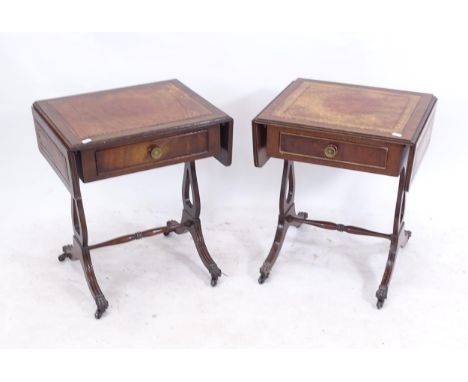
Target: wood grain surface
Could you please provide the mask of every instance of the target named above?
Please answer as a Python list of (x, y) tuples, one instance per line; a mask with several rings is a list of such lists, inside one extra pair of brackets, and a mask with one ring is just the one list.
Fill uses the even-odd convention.
[(303, 79), (298, 79), (285, 89), (255, 120), (260, 121), (293, 124), (308, 127), (342, 131), (406, 141), (414, 141), (419, 131), (421, 118), (433, 99), (433, 95), (427, 94), (334, 83)]
[(159, 82), (65, 97), (34, 102), (33, 108), (45, 118), (57, 135), (61, 137), (66, 147), (76, 150), (101, 144), (141, 134), (151, 134), (173, 130), (178, 130), (211, 124), (228, 123), (233, 120), (224, 113), (177, 80), (168, 80)]

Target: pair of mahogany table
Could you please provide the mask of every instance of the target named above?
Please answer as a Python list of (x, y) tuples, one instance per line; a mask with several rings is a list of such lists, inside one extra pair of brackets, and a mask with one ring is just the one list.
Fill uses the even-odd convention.
[[(222, 272), (210, 255), (205, 244), (200, 221), (200, 197), (197, 180), (195, 160), (212, 156), (228, 167), (232, 162), (233, 119), (177, 80), (161, 82), (35, 102), (32, 109), (39, 150), (51, 165), (70, 193), (73, 239), (72, 245), (65, 245), (59, 259), (80, 260), (90, 290), (97, 306), (95, 317), (100, 318), (109, 305), (98, 284), (91, 260), (91, 250), (160, 234), (190, 233), (202, 262), (211, 275), (211, 285), (215, 286)], [(272, 157), (284, 160), (280, 194), (278, 225), (271, 249), (260, 270), (259, 284), (267, 279), (277, 258), (289, 227), (305, 224), (327, 229), (388, 239), (391, 245), (382, 281), (376, 293), (378, 309), (383, 307), (398, 250), (406, 244), (412, 232), (404, 229), (405, 196), (430, 140), (437, 98), (428, 94), (301, 79), (296, 79), (253, 120), (253, 146), (255, 166), (261, 167)], [(177, 163), (185, 163), (182, 186), (182, 215), (179, 221), (169, 220), (165, 225), (95, 244), (89, 244), (87, 227), (79, 180), (85, 183)], [(294, 196), (295, 192), (294, 161), (298, 161), (399, 177), (399, 184), (392, 233), (381, 233), (357, 227), (309, 219), (306, 212), (296, 212)]]

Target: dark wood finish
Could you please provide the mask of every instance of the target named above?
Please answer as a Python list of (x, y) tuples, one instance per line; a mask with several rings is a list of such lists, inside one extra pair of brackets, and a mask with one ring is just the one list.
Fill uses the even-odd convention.
[(382, 138), (388, 140), (404, 141), (408, 143), (414, 143), (423, 126), (424, 116), (431, 107), (435, 101), (435, 97), (429, 94), (337, 83), (303, 79), (296, 79), (256, 117), (256, 121), (268, 123), (274, 121), (280, 124), (294, 125), (313, 130), (323, 129), (329, 131), (347, 132), (368, 137)]
[(345, 225), (327, 221), (303, 219), (292, 217), (289, 220), (303, 224), (311, 225), (319, 228), (331, 230), (335, 230), (341, 232), (366, 236), (371, 236), (388, 239), (390, 240), (392, 235), (378, 232), (354, 226)]
[[(107, 308), (108, 303), (101, 290), (93, 269), (90, 251), (106, 246), (115, 245), (163, 233), (166, 237), (171, 232), (181, 233), (190, 232), (200, 257), (210, 274), (212, 287), (216, 285), (221, 272), (209, 253), (204, 242), (200, 218), (200, 200), (194, 160), (212, 156), (226, 166), (231, 164), (232, 156), (233, 122), (231, 118), (175, 79), (156, 83), (36, 102), (32, 108), (39, 149), (70, 192), (72, 209), (73, 244), (64, 246), (59, 261), (67, 259), (80, 260), (88, 286), (97, 306), (95, 317), (100, 318)], [(165, 226), (153, 228), (91, 245), (89, 243), (84, 209), (80, 189), (80, 180), (88, 182), (168, 165), (177, 163), (185, 163), (182, 191), (183, 211), (180, 223), (171, 220)]]
[[(219, 126), (212, 128), (208, 128), (196, 131), (169, 136), (164, 138), (156, 139), (106, 149), (82, 151), (82, 178), (84, 182), (111, 177), (137, 171), (160, 167), (172, 164), (204, 158), (218, 154), (221, 150), (220, 143), (220, 131)], [(160, 157), (156, 159), (151, 156), (151, 150), (156, 147), (161, 151)]]
[(425, 154), (429, 144), (432, 132), (435, 117), (436, 105), (432, 109), (428, 110), (424, 118), (424, 129), (421, 130), (419, 136), (417, 137), (416, 144), (410, 146), (410, 151), (408, 160), (408, 164), (406, 182), (405, 186), (406, 190), (409, 190), (410, 183), (417, 171)]
[[(168, 236), (172, 231), (178, 234), (189, 232), (193, 238), (198, 253), (203, 263), (210, 273), (211, 277), (211, 285), (215, 286), (222, 273), (210, 255), (206, 247), (203, 236), (201, 227), (200, 214), (201, 209), (200, 196), (196, 174), (195, 161), (185, 163), (183, 182), (182, 185), (182, 200), (183, 208), (182, 217), (180, 223), (174, 220), (169, 220), (165, 226), (157, 227), (127, 235), (120, 236), (116, 238), (92, 245), (87, 245), (87, 232), (85, 235), (86, 240), (81, 241), (79, 247), (81, 251), (88, 251), (108, 246), (121, 244), (136, 240), (161, 234)], [(72, 203), (72, 219), (78, 232), (85, 232), (86, 227), (83, 207), (81, 201), (79, 205), (76, 205), (77, 201), (73, 198)], [(67, 257), (73, 260), (80, 259), (80, 255), (72, 255), (75, 245), (67, 245), (63, 247), (63, 252), (59, 257), (59, 261), (64, 261)], [(106, 308), (97, 311), (95, 315), (100, 317)], [(78, 194), (79, 192), (79, 183), (78, 185)]]
[[(171, 80), (149, 84), (35, 102), (32, 108), (40, 150), (65, 184), (70, 181), (63, 176), (64, 161), (63, 157), (68, 151), (79, 152), (77, 165), (81, 180), (86, 182), (182, 162), (213, 156), (227, 167), (232, 161), (233, 122), (231, 118), (177, 80)], [(147, 150), (152, 145), (163, 145), (165, 156), (159, 160), (152, 160)], [(203, 135), (207, 137), (207, 145), (201, 147), (205, 141), (201, 141)], [(196, 134), (189, 138), (185, 134)], [(52, 140), (54, 146), (46, 139)]]
[(196, 248), (203, 263), (211, 275), (211, 285), (215, 286), (222, 273), (210, 255), (205, 244), (201, 226), (200, 215), (201, 207), (199, 190), (195, 166), (195, 162), (190, 162), (185, 164), (182, 188), (182, 195), (183, 209), (182, 216), (180, 223), (173, 220), (167, 222), (168, 231), (165, 234), (172, 232), (179, 234), (189, 232), (193, 238)]
[(82, 198), (80, 189), (77, 165), (77, 154), (69, 151), (68, 160), (68, 167), (72, 185), (71, 192), (71, 208), (73, 233), (73, 245), (65, 245), (63, 248), (63, 254), (58, 257), (59, 261), (63, 261), (66, 257), (72, 260), (80, 260), (88, 286), (97, 306), (95, 317), (99, 320), (109, 305), (101, 290), (94, 272), (90, 253), (90, 249), (88, 245), (88, 233)]
[[(284, 167), (280, 195), (280, 210), (277, 230), (271, 250), (260, 270), (260, 284), (266, 280), (277, 258), (289, 226), (307, 224), (321, 228), (361, 235), (378, 237), (390, 240), (390, 250), (382, 281), (376, 294), (378, 309), (382, 307), (387, 296), (388, 288), (399, 246), (404, 247), (412, 232), (404, 230), (404, 210), (406, 193), (429, 144), (434, 120), (436, 99), (433, 95), (427, 94), (300, 79), (291, 84), (260, 113), (253, 121), (254, 162), (257, 167), (261, 167), (272, 157), (284, 159)], [(325, 221), (307, 219), (307, 213), (296, 214), (294, 204), (294, 174), (293, 161), (297, 161), (394, 176), (399, 176), (399, 185), (392, 233), (388, 234), (357, 227)]]
[(61, 141), (53, 132), (43, 118), (38, 115), (36, 115), (34, 119), (36, 135), (39, 149), (42, 154), (46, 159), (70, 192), (72, 192), (71, 175), (69, 170), (68, 151)]
[[(373, 140), (365, 142), (361, 139), (357, 139), (352, 137), (342, 136), (336, 133), (316, 133), (299, 129), (270, 125), (268, 129), (268, 142), (266, 148), (268, 156), (278, 158), (318, 164), (375, 173), (398, 176), (400, 163), (401, 153), (403, 146), (392, 143)], [(332, 158), (326, 157), (325, 150), (330, 144), (336, 147), (336, 155)]]
[(387, 262), (381, 283), (376, 293), (377, 301), (377, 308), (381, 309), (387, 296), (389, 283), (392, 275), (398, 250), (398, 246), (403, 247), (406, 245), (411, 235), (411, 231), (404, 230), (404, 218), (406, 194), (405, 184), (407, 183), (407, 161), (403, 161), (400, 174), (399, 185), (396, 204), (395, 208), (393, 230), (391, 237), (391, 243)]
[(185, 130), (193, 131), (193, 128), (232, 122), (230, 117), (177, 80), (168, 80), (159, 82), (66, 97), (35, 102), (32, 109), (44, 117), (56, 134), (61, 138), (68, 150), (75, 151), (91, 148), (106, 147), (119, 141), (127, 143), (133, 138), (139, 141), (143, 137), (148, 138), (157, 137), (166, 132), (179, 133)]
[(296, 213), (295, 206), (295, 183), (294, 166), (293, 162), (285, 160), (284, 165), (281, 186), (279, 205), (279, 212), (277, 228), (272, 247), (265, 261), (260, 269), (259, 283), (262, 284), (267, 279), (272, 268), (278, 256), (284, 241), (285, 237), (290, 225), (297, 227), (299, 227), (308, 216), (305, 212)]
[[(395, 176), (399, 176), (399, 167), (403, 150), (408, 146), (410, 151), (406, 189), (409, 190), (413, 169), (420, 163), (428, 144), (435, 114), (436, 97), (430, 94), (403, 91), (302, 79), (293, 82), (260, 113), (253, 121), (254, 162), (257, 167), (261, 167), (272, 157)], [(324, 158), (323, 153), (316, 152), (320, 147), (313, 147), (306, 137), (316, 141), (321, 140), (325, 146), (332, 143), (338, 147), (338, 155), (334, 158)], [(293, 149), (284, 150), (285, 141), (296, 141)], [(387, 150), (387, 163), (382, 168), (383, 150)], [(300, 143), (289, 135), (304, 137), (304, 142)], [(354, 160), (349, 160), (350, 155)]]

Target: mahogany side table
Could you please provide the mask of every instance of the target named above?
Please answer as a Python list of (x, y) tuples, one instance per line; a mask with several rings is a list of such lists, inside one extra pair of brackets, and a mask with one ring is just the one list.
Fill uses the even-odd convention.
[[(218, 109), (177, 80), (170, 80), (161, 82), (35, 102), (32, 107), (33, 116), (39, 149), (71, 194), (71, 209), (73, 232), (73, 244), (64, 246), (58, 260), (80, 260), (88, 286), (97, 306), (95, 316), (98, 320), (109, 306), (99, 286), (93, 268), (90, 251), (101, 247), (119, 244), (162, 233), (166, 236), (173, 231), (177, 234), (190, 232), (200, 257), (211, 276), (211, 285), (215, 286), (222, 273), (207, 250), (202, 233), (200, 218), (200, 198), (194, 160), (213, 156), (225, 166), (231, 165), (232, 151), (233, 119)], [(183, 212), (180, 221), (171, 220), (164, 226), (150, 229), (92, 245), (88, 244), (88, 234), (83, 203), (80, 190), (80, 178), (84, 183), (164, 166), (185, 162), (182, 187)]]
[[(390, 249), (382, 281), (376, 293), (378, 309), (382, 307), (385, 301), (399, 246), (404, 247), (412, 233), (404, 228), (405, 195), (429, 144), (437, 100), (433, 95), (427, 94), (302, 79), (296, 79), (252, 121), (255, 166), (261, 167), (272, 157), (284, 159), (284, 166), (281, 185), (278, 224), (272, 247), (260, 271), (259, 284), (263, 283), (268, 277), (277, 258), (290, 225), (297, 227), (303, 224), (355, 234), (380, 237), (390, 240)], [(294, 196), (295, 192), (294, 161), (304, 162), (399, 177), (399, 181), (392, 233), (381, 233), (357, 227), (316, 220), (310, 220), (305, 212), (296, 213)]]

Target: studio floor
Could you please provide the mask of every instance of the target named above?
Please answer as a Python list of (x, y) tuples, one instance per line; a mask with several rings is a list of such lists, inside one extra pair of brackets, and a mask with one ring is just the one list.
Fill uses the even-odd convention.
[[(381, 310), (376, 309), (375, 293), (383, 272), (389, 244), (386, 240), (356, 236), (304, 226), (290, 229), (279, 258), (268, 280), (262, 286), (257, 283), (258, 270), (270, 247), (275, 228), (273, 209), (237, 209), (203, 213), (205, 238), (210, 252), (224, 273), (216, 287), (211, 287), (209, 275), (199, 259), (189, 235), (159, 236), (94, 251), (93, 260), (97, 277), (110, 305), (101, 321), (94, 318), (95, 305), (87, 288), (79, 262), (58, 262), (57, 257), (70, 229), (63, 219), (50, 216), (24, 226), (24, 231), (13, 230), (9, 241), (3, 244), (5, 252), (0, 258), (3, 293), (9, 298), (0, 300), (0, 347), (161, 347), (165, 348), (268, 347), (464, 347), (468, 345), (466, 271), (467, 260), (461, 260), (456, 243), (462, 242), (462, 231), (448, 225), (437, 236), (432, 233), (443, 227), (442, 222), (411, 220), (413, 235), (406, 248), (400, 250), (387, 301)], [(91, 221), (95, 237), (137, 231), (140, 227), (135, 222), (165, 221), (169, 216), (164, 212), (135, 208), (124, 217), (119, 211), (101, 211), (105, 219)]]

